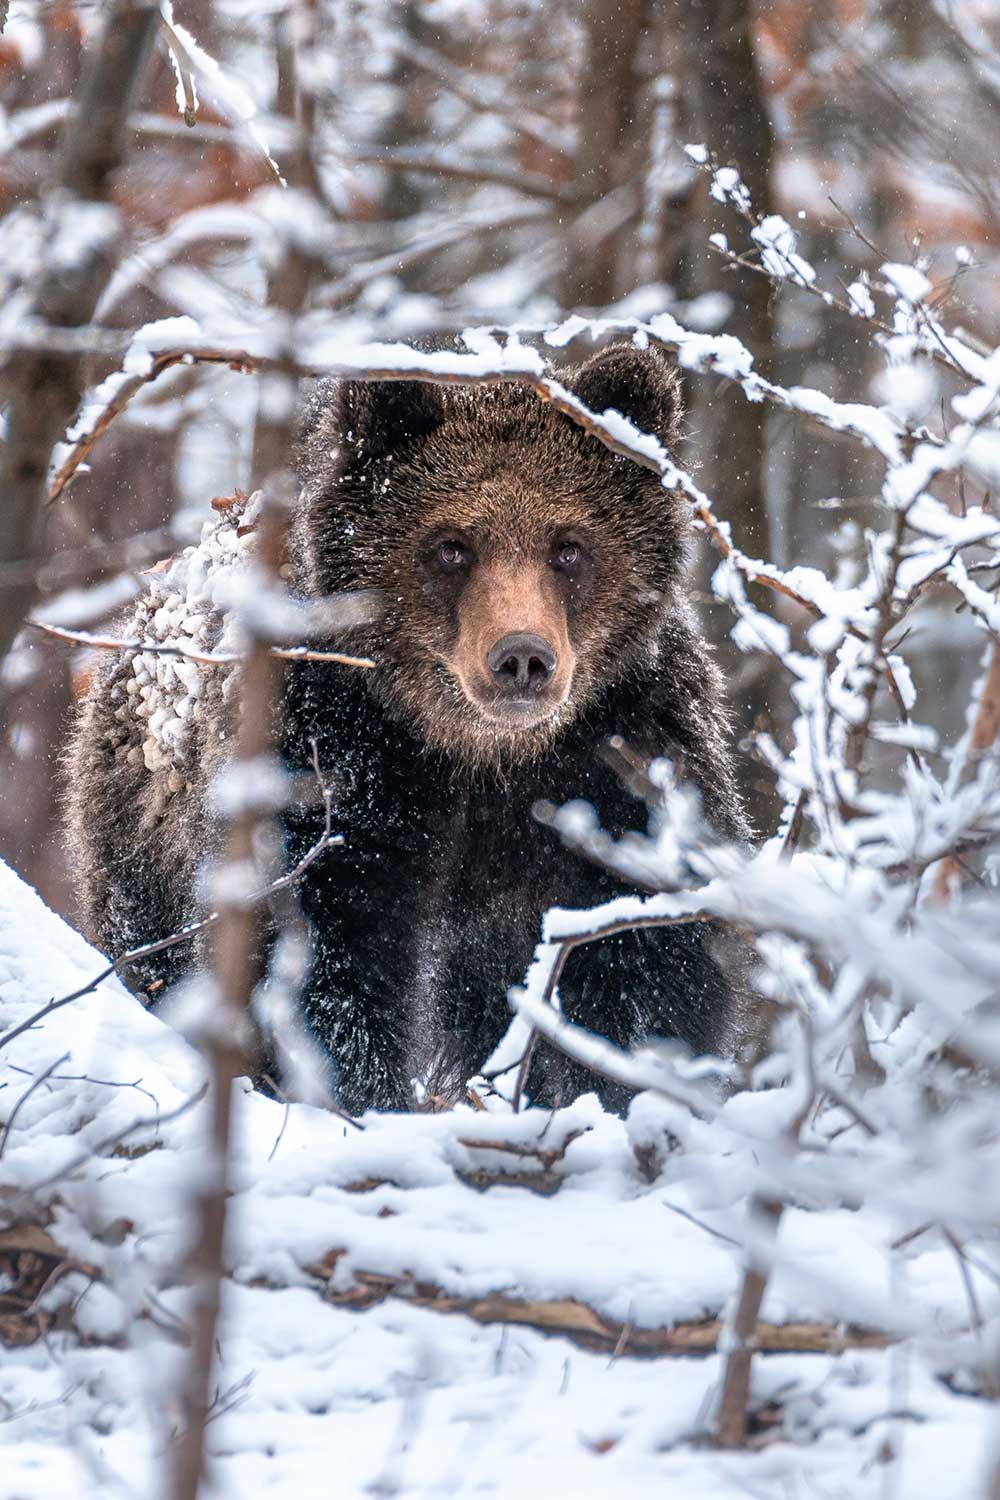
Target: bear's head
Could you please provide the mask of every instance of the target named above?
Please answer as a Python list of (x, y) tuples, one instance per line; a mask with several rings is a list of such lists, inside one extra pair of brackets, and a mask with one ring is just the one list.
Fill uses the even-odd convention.
[[(407, 381), (325, 381), (316, 389), (306, 414), (302, 449), (303, 507), (298, 526), (301, 585), (312, 594), (376, 587), (386, 600), (386, 614), (370, 646), (380, 665), (366, 680), (387, 708), (412, 726), (426, 743), (474, 765), (502, 766), (538, 754), (611, 683), (655, 661), (660, 622), (676, 601), (685, 559), (686, 504), (651, 472), (610, 450), (521, 385), (453, 386)], [(680, 431), (678, 373), (662, 353), (618, 344), (560, 378), (592, 411), (616, 410), (672, 447)]]

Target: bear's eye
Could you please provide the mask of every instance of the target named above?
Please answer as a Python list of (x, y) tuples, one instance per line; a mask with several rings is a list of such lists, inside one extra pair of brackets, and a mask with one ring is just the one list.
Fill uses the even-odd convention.
[(579, 545), (572, 541), (563, 541), (556, 546), (552, 559), (554, 566), (568, 570), (572, 569), (580, 562), (581, 550)]
[(448, 539), (439, 544), (436, 552), (437, 560), (444, 569), (452, 571), (465, 567), (471, 560), (471, 555), (468, 549), (459, 541), (452, 539)]

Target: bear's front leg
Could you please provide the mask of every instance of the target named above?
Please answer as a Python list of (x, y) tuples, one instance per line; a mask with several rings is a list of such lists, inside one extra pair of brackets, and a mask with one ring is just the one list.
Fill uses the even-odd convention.
[[(307, 870), (300, 887), (300, 903), (310, 931), (311, 959), (301, 1001), (304, 1020), (329, 1062), (329, 1082), (336, 1100), (353, 1114), (369, 1108), (404, 1109), (412, 1107), (420, 1025), (420, 887), (413, 844), (402, 836), (395, 841), (382, 830), (348, 826), (343, 847), (329, 850)], [(289, 819), (289, 854), (296, 858), (320, 836), (322, 820), (314, 812)]]
[[(730, 981), (713, 953), (715, 935), (706, 924), (668, 929), (641, 929), (622, 932), (576, 948), (568, 957), (560, 979), (559, 996), (564, 1015), (573, 1022), (625, 1051), (657, 1038), (677, 1038), (697, 1054), (727, 1050), (734, 1018), (734, 1002)], [(506, 998), (512, 986), (522, 983), (533, 952), (538, 929), (497, 901), (484, 900), (461, 930), (439, 998), (445, 1058), (456, 1098), (466, 1080), (481, 1069), (511, 1020)], [(631, 1096), (628, 1090), (566, 1057), (546, 1042), (538, 1040), (528, 1076), (527, 1093), (532, 1103), (548, 1107), (567, 1104), (583, 1092), (595, 1092), (606, 1108), (623, 1113)]]

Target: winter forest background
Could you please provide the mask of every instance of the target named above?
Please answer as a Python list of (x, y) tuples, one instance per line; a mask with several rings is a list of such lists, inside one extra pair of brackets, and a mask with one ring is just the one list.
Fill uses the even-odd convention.
[[(994, 854), (1000, 823), (1000, 525), (992, 511), (1000, 464), (1000, 12), (998, 0), (425, 0), (14, 3), (0, 6), (0, 402), (0, 858), (0, 920), (0, 1497), (417, 1495), (1000, 1497), (1000, 940)], [(320, 372), (522, 380), (566, 409), (552, 370), (610, 335), (656, 341), (677, 353), (689, 403), (684, 468), (613, 413), (568, 413), (687, 492), (696, 518), (699, 611), (726, 669), (758, 845), (751, 854), (712, 843), (690, 802), (649, 779), (650, 837), (613, 849), (578, 815), (555, 819), (561, 837), (652, 891), (609, 910), (550, 918), (493, 1075), (454, 1112), (349, 1120), (227, 1087), (240, 1068), (223, 1030), (185, 1037), (142, 1012), (105, 961), (72, 932), (73, 889), (58, 824), (59, 757), (69, 708), (147, 569), (193, 542), (230, 496), (281, 481), (300, 384)], [(693, 1062), (666, 1048), (627, 1056), (573, 1027), (556, 1006), (560, 954), (613, 922), (678, 921), (707, 910), (755, 943), (761, 1040), (734, 1064)], [(511, 1079), (531, 1033), (626, 1083), (637, 1096), (624, 1123), (587, 1098), (553, 1114), (513, 1108)], [(239, 662), (247, 703), (266, 702), (273, 642), (248, 610)], [(253, 912), (221, 909), (219, 953), (238, 954)], [(235, 1006), (253, 979), (237, 963), (216, 977)], [(234, 811), (230, 850), (252, 841), (254, 808)]]

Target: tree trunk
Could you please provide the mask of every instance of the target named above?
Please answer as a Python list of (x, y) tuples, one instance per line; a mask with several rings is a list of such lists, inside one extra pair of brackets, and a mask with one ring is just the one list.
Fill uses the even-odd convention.
[(578, 95), (579, 126), (575, 181), (582, 211), (570, 235), (560, 297), (564, 305), (600, 307), (613, 300), (620, 287), (621, 236), (602, 210), (602, 205), (616, 222), (618, 213), (608, 196), (623, 182), (627, 145), (632, 133), (640, 90), (637, 69), (643, 14), (643, 0), (587, 0), (584, 15), (584, 52)]
[[(720, 163), (737, 167), (751, 194), (758, 216), (771, 211), (770, 184), (773, 138), (753, 48), (750, 0), (685, 0), (680, 9), (684, 27), (687, 102), (693, 135)], [(734, 544), (754, 557), (769, 558), (772, 542), (765, 488), (766, 404), (748, 402), (739, 388), (706, 378), (695, 383), (690, 421), (696, 435), (699, 482), (731, 527)], [(748, 346), (761, 373), (768, 373), (773, 343), (772, 288), (766, 278), (749, 272), (733, 274), (707, 244), (708, 233), (718, 228), (738, 245), (746, 231), (732, 209), (708, 201), (705, 185), (690, 198), (688, 294), (724, 293), (733, 305), (726, 326)], [(775, 709), (780, 685), (772, 662), (764, 655), (724, 660), (735, 648), (719, 642), (727, 677), (736, 685), (732, 700), (742, 734), (758, 726), (773, 731), (780, 727)], [(752, 819), (761, 832), (770, 832), (776, 809), (773, 787), (749, 758), (744, 759), (742, 779)], [(767, 596), (754, 598), (756, 606), (771, 613), (774, 602)], [(728, 630), (728, 611), (719, 611), (718, 631)]]
[[(110, 205), (112, 176), (123, 160), (126, 127), (134, 89), (140, 77), (159, 22), (159, 10), (154, 6), (122, 0), (109, 11), (104, 30), (85, 64), (75, 108), (63, 132), (56, 172), (46, 201), (52, 216), (47, 228), (54, 241), (48, 264), (42, 269), (26, 312), (41, 325), (39, 347), (18, 352), (8, 364), (9, 401), (5, 442), (0, 459), (0, 562), (30, 562), (41, 556), (45, 542), (46, 477), (52, 450), (76, 413), (83, 388), (81, 353), (58, 353), (46, 346), (43, 329), (77, 329), (88, 323), (114, 264), (116, 213)], [(4, 659), (37, 595), (33, 579), (5, 588), (0, 613), (0, 663)], [(80, 237), (71, 259), (67, 249), (74, 233)], [(5, 704), (0, 696), (0, 720)]]

